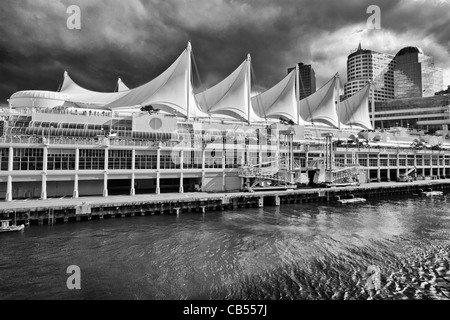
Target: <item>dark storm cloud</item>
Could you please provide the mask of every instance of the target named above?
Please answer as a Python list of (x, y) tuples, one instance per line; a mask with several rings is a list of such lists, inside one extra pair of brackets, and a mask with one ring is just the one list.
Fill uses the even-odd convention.
[[(255, 0), (240, 1), (228, 0), (156, 0), (150, 1), (128, 0), (107, 0), (103, 1), (73, 0), (47, 1), (41, 0), (2, 0), (0, 18), (0, 99), (4, 100), (16, 91), (28, 89), (54, 90), (58, 88), (65, 69), (81, 85), (92, 90), (113, 91), (118, 76), (130, 87), (135, 87), (152, 79), (169, 66), (186, 46), (187, 41), (191, 40), (201, 82), (194, 71), (196, 90), (208, 88), (228, 75), (251, 53), (255, 77), (255, 88), (261, 90), (272, 86), (286, 74), (286, 69), (297, 62), (314, 63), (319, 85), (323, 84), (328, 77), (339, 71), (344, 82), (346, 55), (357, 46), (356, 38), (348, 36), (359, 26), (364, 26), (368, 15), (365, 10), (373, 3), (382, 9), (382, 27), (393, 32), (393, 37), (416, 30), (432, 35), (430, 39), (434, 48), (449, 48), (449, 37), (446, 26), (449, 20), (448, 5), (445, 1), (428, 2), (418, 1), (363, 1), (351, 0), (329, 1), (312, 1), (290, 0), (283, 1)], [(81, 8), (81, 30), (67, 30), (67, 7), (74, 4)], [(446, 63), (446, 53), (436, 56), (437, 62)], [(372, 37), (374, 30), (366, 36)]]

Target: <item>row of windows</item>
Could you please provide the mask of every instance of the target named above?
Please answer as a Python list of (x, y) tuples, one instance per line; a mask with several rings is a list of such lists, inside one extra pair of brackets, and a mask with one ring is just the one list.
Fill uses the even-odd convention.
[(8, 166), (9, 150), (8, 148), (0, 148), (0, 171), (6, 171), (8, 170)]

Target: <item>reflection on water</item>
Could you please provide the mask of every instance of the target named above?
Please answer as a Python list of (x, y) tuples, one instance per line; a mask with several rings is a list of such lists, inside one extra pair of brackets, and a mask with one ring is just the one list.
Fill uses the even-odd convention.
[[(445, 281), (450, 275), (448, 270), (450, 211), (446, 197), (432, 199), (415, 198), (375, 201), (347, 206), (307, 204), (252, 209), (171, 216), (138, 217), (49, 226), (34, 226), (21, 233), (0, 235), (2, 250), (0, 262), (0, 298), (7, 299), (279, 299), (366, 299), (368, 295), (366, 285), (368, 265), (376, 265), (382, 270), (382, 288), (375, 299), (445, 299), (448, 292)], [(68, 290), (66, 268), (70, 265), (78, 265), (81, 269), (82, 290)]]

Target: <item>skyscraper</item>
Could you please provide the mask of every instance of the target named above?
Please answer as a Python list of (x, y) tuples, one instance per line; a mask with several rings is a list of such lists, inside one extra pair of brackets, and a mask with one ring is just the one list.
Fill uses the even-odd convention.
[[(347, 61), (347, 81), (344, 86), (344, 95), (346, 99), (351, 96), (363, 88), (369, 81), (374, 81), (375, 85), (375, 95), (374, 99), (376, 102), (389, 100), (394, 98), (394, 83), (393, 68), (395, 63), (393, 55), (378, 52), (371, 50), (361, 49), (361, 42), (356, 51), (349, 55)], [(370, 100), (372, 97), (372, 90), (370, 93)]]
[[(316, 81), (315, 72), (311, 65), (306, 65), (302, 63), (298, 63), (299, 69), (299, 76), (300, 100), (301, 100), (307, 97), (313, 93), (316, 92)], [(289, 68), (288, 73), (295, 69), (296, 68)]]
[(398, 52), (395, 58), (396, 62), (394, 70), (395, 94), (396, 99), (433, 96), (437, 92), (443, 89), (443, 73), (442, 69), (435, 66), (433, 58), (424, 54), (420, 48), (414, 47), (405, 47)]

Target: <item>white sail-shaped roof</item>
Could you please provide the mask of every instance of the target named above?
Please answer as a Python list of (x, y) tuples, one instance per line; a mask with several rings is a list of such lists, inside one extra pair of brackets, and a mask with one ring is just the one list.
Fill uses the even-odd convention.
[(201, 112), (198, 107), (194, 98), (190, 74), (191, 63), (190, 48), (190, 44), (172, 65), (160, 75), (151, 81), (141, 86), (128, 91), (120, 92), (123, 96), (116, 100), (109, 103), (106, 107), (113, 110), (122, 110), (135, 111), (139, 110), (141, 106), (152, 105), (162, 111), (181, 116), (206, 117), (207, 115)]
[(202, 111), (208, 114), (220, 114), (243, 120), (248, 120), (248, 103), (249, 103), (247, 75), (248, 61), (246, 60), (226, 78), (219, 83), (203, 92), (196, 94), (195, 97)]
[(120, 98), (123, 94), (119, 92), (99, 92), (86, 89), (80, 86), (76, 83), (73, 80), (68, 74), (66, 70), (64, 73), (64, 79), (63, 83), (59, 92), (67, 96), (66, 101), (85, 107), (102, 107)]
[(64, 78), (63, 83), (59, 91), (60, 92), (68, 95), (77, 94), (82, 94), (97, 93), (94, 91), (92, 91), (84, 88), (75, 83), (71, 77), (69, 75), (67, 71), (65, 71), (64, 74)]
[(202, 111), (214, 118), (219, 118), (224, 116), (233, 118), (239, 120), (253, 122), (259, 122), (266, 121), (255, 113), (251, 105), (251, 79), (250, 77), (251, 59), (249, 54), (247, 59), (243, 62), (226, 78), (214, 86), (201, 93), (195, 95), (196, 100)]
[(277, 119), (281, 118), (293, 121), (293, 122), (297, 123), (297, 108), (296, 93), (295, 80), (296, 72), (292, 71), (278, 83), (276, 85), (262, 93), (252, 97), (251, 101), (255, 114), (262, 118), (273, 118)]
[(118, 78), (117, 87), (117, 92), (127, 91), (130, 90), (128, 86), (125, 85), (121, 79), (122, 78)]
[(336, 104), (339, 102), (339, 86), (338, 75), (336, 74), (333, 78), (328, 81), (324, 86), (314, 93), (304, 99), (300, 100), (299, 112), (302, 119), (308, 122), (319, 122), (336, 128), (340, 127)]
[(370, 84), (367, 84), (366, 86), (356, 93), (347, 99), (341, 102), (338, 112), (339, 118), (341, 122), (346, 125), (353, 126), (359, 126), (365, 129), (373, 130), (373, 128), (370, 120), (368, 104), (370, 89)]

